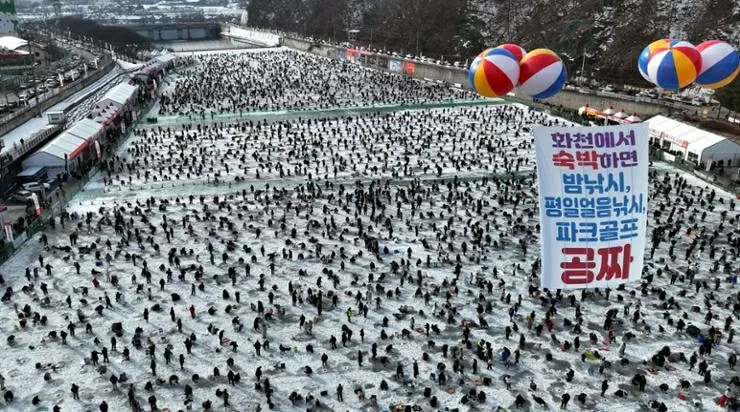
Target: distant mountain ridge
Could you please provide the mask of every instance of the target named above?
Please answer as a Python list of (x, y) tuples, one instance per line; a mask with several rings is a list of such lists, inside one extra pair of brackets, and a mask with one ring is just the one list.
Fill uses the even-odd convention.
[(347, 28), (359, 30), (354, 35), (358, 43), (410, 54), (419, 53), (436, 59), (442, 57), (449, 61), (467, 61), (484, 48), (507, 42), (515, 42), (527, 49), (546, 47), (553, 49), (565, 59), (571, 75), (576, 75), (585, 61), (586, 74), (602, 79), (633, 84), (643, 82), (635, 69), (636, 59), (643, 47), (654, 40), (668, 36), (697, 43), (717, 37), (740, 47), (740, 0), (537, 0), (529, 2), (508, 0), (251, 0), (249, 6), (250, 24), (287, 30), (342, 41), (348, 38)]

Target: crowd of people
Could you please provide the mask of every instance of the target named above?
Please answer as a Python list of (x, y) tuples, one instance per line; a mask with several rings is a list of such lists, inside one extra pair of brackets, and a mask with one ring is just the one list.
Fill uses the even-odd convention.
[(242, 113), (273, 110), (300, 110), (366, 106), (382, 104), (412, 104), (457, 99), (477, 99), (476, 95), (469, 91), (451, 89), (443, 85), (416, 80), (408, 77), (370, 69), (348, 63), (290, 50), (236, 53), (200, 54), (190, 58), (195, 64), (175, 75), (172, 86), (161, 95), (160, 114), (198, 116), (207, 113)]
[(465, 177), (529, 171), (534, 169), (532, 126), (536, 124), (551, 125), (566, 123), (522, 106), (499, 105), (492, 106), (409, 111), (343, 118), (290, 120), (268, 123), (237, 122), (201, 125), (191, 124), (178, 129), (158, 126), (137, 130), (121, 156), (111, 159), (105, 167), (104, 181), (109, 189), (152, 187), (214, 182), (237, 183), (254, 180), (331, 179), (404, 179), (425, 177)]
[[(360, 409), (393, 399), (419, 405), (482, 403), (493, 406), (567, 403), (571, 397), (591, 408), (610, 396), (638, 406), (654, 401), (659, 410), (682, 396), (706, 406), (722, 396), (730, 406), (740, 382), (735, 374), (734, 318), (740, 311), (736, 258), (740, 245), (734, 201), (711, 189), (696, 187), (679, 175), (652, 173), (651, 251), (642, 281), (614, 290), (562, 292), (539, 290), (538, 236), (532, 175), (440, 183), (417, 181), (407, 186), (375, 183), (344, 186), (309, 182), (287, 189), (248, 190), (221, 196), (171, 196), (85, 205), (56, 219), (56, 229), (40, 237), (41, 248), (23, 276), (6, 274), (3, 302), (11, 310), (3, 325), (6, 355), (19, 360), (4, 367), (6, 401), (65, 405), (63, 410), (81, 410), (79, 403), (105, 402), (116, 410), (148, 404), (183, 410), (191, 403), (206, 407), (217, 402), (250, 406), (293, 405), (319, 410), (321, 404), (337, 409)], [(73, 384), (75, 389), (61, 400), (40, 389)], [(335, 393), (340, 382), (353, 397)], [(44, 360), (24, 366), (37, 354)]]
[(539, 222), (531, 127), (564, 123), (521, 106), (504, 105), (266, 123), (199, 124), (174, 129), (147, 127), (137, 131), (101, 175), (110, 189), (154, 182), (220, 180), (238, 185), (207, 196), (171, 187), (152, 196), (103, 197), (76, 201), (1, 268), (0, 343), (5, 361), (0, 367), (1, 407), (7, 410), (93, 411), (190, 410), (337, 410), (538, 409), (643, 410), (737, 410), (736, 319), (740, 312), (739, 286), (740, 220), (735, 198), (684, 175), (660, 167), (650, 172), (649, 245), (641, 279), (613, 289), (566, 291), (540, 289)]

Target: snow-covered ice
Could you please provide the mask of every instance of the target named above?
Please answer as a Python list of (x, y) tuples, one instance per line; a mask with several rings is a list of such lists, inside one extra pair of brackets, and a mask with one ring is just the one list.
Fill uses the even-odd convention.
[[(127, 394), (133, 384), (135, 402), (148, 411), (149, 399), (156, 400), (156, 410), (186, 410), (186, 387), (191, 387), (194, 411), (210, 400), (213, 410), (251, 411), (268, 408), (267, 379), (274, 410), (390, 410), (392, 405), (418, 406), (420, 410), (515, 410), (517, 394), (525, 401), (522, 410), (536, 410), (535, 397), (548, 405), (540, 410), (558, 409), (563, 394), (570, 394), (569, 410), (620, 411), (649, 410), (652, 400), (672, 411), (721, 410), (715, 401), (724, 393), (734, 395), (740, 382), (727, 361), (738, 345), (728, 341), (740, 311), (737, 255), (740, 248), (739, 216), (732, 196), (659, 164), (652, 172), (648, 236), (657, 247), (647, 255), (644, 279), (610, 291), (549, 293), (538, 289), (538, 213), (531, 128), (535, 124), (564, 123), (518, 104), (483, 107), (401, 111), (389, 114), (260, 123), (193, 124), (187, 128), (142, 127), (44, 234), (37, 235), (0, 269), (7, 290), (0, 308), (4, 384), (16, 397), (2, 405), (7, 410), (97, 410), (104, 399), (112, 412), (132, 410)], [(708, 342), (712, 325), (715, 345), (690, 368), (689, 359), (701, 350), (694, 329)], [(697, 370), (705, 360), (712, 377), (706, 384)], [(637, 374), (646, 378), (645, 392), (631, 382)], [(505, 347), (512, 352), (510, 365), (500, 360)], [(73, 383), (80, 386), (78, 401), (69, 392)], [(215, 392), (229, 391), (229, 407)], [(612, 339), (604, 323), (611, 311)], [(110, 379), (124, 374), (127, 382), (113, 384)], [(665, 359), (656, 354), (666, 346), (671, 352)], [(337, 385), (343, 385), (343, 401), (338, 400)], [(184, 343), (194, 337), (191, 354)], [(601, 398), (604, 379), (609, 385)]]
[[(219, 182), (234, 184), (261, 179), (383, 179), (436, 177), (478, 177), (493, 173), (533, 171), (533, 140), (530, 131), (532, 124), (552, 124), (556, 120), (520, 105), (405, 111), (385, 114), (328, 119), (294, 120), (266, 123), (247, 121), (205, 125), (191, 125), (176, 130), (165, 126), (137, 130), (116, 159), (109, 162), (103, 179), (107, 192), (114, 193), (122, 188), (141, 189)], [(485, 121), (493, 118), (501, 118), (497, 123)]]
[(408, 104), (439, 100), (474, 99), (478, 98), (469, 91), (453, 90), (438, 84), (423, 82), (410, 78), (286, 49), (260, 51), (199, 54), (188, 57), (192, 63), (192, 67), (175, 77), (163, 95), (159, 111), (163, 114), (183, 114), (210, 112), (242, 112), (286, 109), (307, 109), (369, 105), (384, 103), (403, 103)]

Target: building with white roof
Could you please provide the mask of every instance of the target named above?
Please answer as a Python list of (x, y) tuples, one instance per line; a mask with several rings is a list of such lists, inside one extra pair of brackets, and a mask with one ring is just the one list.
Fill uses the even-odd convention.
[(110, 105), (114, 105), (119, 110), (127, 107), (131, 104), (137, 90), (138, 86), (125, 83), (120, 83), (107, 91), (103, 97), (98, 103), (98, 107), (104, 107)]
[(14, 36), (0, 36), (0, 49), (4, 49), (10, 51), (20, 51), (26, 53), (27, 51), (21, 49), (26, 47), (29, 43), (25, 40)]
[(657, 144), (664, 150), (680, 155), (685, 160), (703, 166), (711, 163), (719, 167), (740, 166), (740, 144), (725, 137), (664, 116), (658, 115), (646, 121), (649, 126), (649, 135), (652, 143)]
[(54, 176), (57, 173), (61, 172), (66, 166), (70, 170), (74, 170), (85, 156), (86, 149), (101, 136), (104, 130), (102, 125), (90, 119), (84, 119), (53, 139), (39, 150), (23, 161), (23, 168), (40, 167), (46, 167), (51, 171), (50, 175)]
[(28, 42), (27, 40), (17, 37), (7, 35), (9, 36), (0, 36), (0, 54), (6, 59), (15, 56), (19, 57), (26, 56), (30, 53), (33, 55), (34, 61), (39, 62), (45, 62), (47, 57), (46, 49), (45, 46), (34, 42)]

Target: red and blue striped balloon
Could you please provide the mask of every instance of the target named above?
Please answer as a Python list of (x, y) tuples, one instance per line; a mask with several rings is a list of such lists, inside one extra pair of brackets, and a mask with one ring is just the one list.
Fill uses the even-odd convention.
[(638, 69), (642, 77), (647, 81), (652, 82), (647, 73), (647, 67), (650, 60), (657, 52), (664, 50), (669, 48), (672, 42), (677, 42), (670, 39), (661, 39), (651, 43), (651, 44), (644, 48), (640, 55), (638, 59)]
[(520, 62), (520, 68), (519, 89), (525, 94), (533, 98), (540, 99), (546, 99), (560, 92), (564, 85), (566, 80), (566, 69), (560, 57), (554, 52), (550, 50), (541, 48), (533, 50), (525, 55)]
[(469, 69), (469, 81), (471, 86), (476, 92), (485, 97), (500, 97), (505, 95), (514, 89), (519, 78), (520, 70), (518, 61), (515, 55), (509, 51), (503, 48), (492, 48), (485, 51), (476, 57)]
[(691, 43), (684, 41), (672, 41), (669, 47), (655, 53), (647, 64), (647, 73), (650, 80), (657, 86), (667, 90), (677, 90), (685, 87), (694, 82), (700, 72), (702, 64), (702, 58), (700, 53)]
[(516, 44), (510, 43), (507, 43), (496, 46), (499, 48), (503, 48), (511, 52), (517, 59), (517, 61), (520, 61), (527, 52), (520, 46)]
[(696, 47), (702, 57), (702, 64), (700, 72), (696, 80), (696, 84), (704, 88), (715, 89), (729, 85), (736, 77), (740, 71), (740, 57), (734, 47), (725, 42), (717, 40), (712, 40), (701, 43)]

